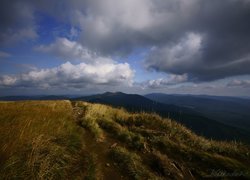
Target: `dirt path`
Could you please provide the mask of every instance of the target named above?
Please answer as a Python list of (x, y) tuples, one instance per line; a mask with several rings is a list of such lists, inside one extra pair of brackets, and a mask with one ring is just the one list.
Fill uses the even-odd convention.
[(72, 103), (73, 110), (76, 123), (83, 128), (84, 133), (83, 134), (83, 138), (85, 142), (85, 150), (94, 157), (95, 157), (96, 161), (95, 163), (96, 167), (96, 175), (97, 179), (102, 179), (106, 180), (115, 179), (124, 179), (118, 169), (117, 165), (113, 163), (109, 157), (109, 154), (110, 148), (114, 142), (115, 141), (107, 137), (103, 142), (97, 142), (93, 135), (86, 129), (81, 126), (81, 121), (84, 121), (85, 110), (87, 110), (83, 107), (76, 106), (78, 105), (74, 103)]

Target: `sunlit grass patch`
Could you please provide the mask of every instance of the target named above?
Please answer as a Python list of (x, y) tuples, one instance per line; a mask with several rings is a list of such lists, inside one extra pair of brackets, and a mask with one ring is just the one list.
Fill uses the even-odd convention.
[(81, 136), (81, 131), (80, 127), (76, 126), (73, 119), (71, 105), (69, 101), (24, 101), (22, 102), (18, 102), (0, 103), (0, 133), (1, 137), (0, 144), (1, 168), (1, 178), (7, 179), (15, 177), (25, 179), (55, 179), (67, 177), (72, 163), (77, 159), (83, 143)]

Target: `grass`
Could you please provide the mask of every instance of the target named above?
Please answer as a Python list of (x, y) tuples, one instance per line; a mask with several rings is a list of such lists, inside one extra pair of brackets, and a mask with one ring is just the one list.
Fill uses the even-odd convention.
[(92, 154), (88, 153), (85, 157), (84, 162), (87, 166), (86, 167), (86, 173), (83, 177), (85, 178), (83, 179), (90, 180), (97, 179), (97, 161), (96, 156), (95, 156)]
[(98, 122), (102, 128), (109, 132), (110, 133), (114, 135), (114, 137), (122, 142), (126, 143), (129, 147), (139, 150), (143, 150), (145, 141), (143, 137), (139, 134), (134, 133), (130, 131), (126, 128), (123, 127), (110, 119), (111, 120), (105, 119), (100, 119), (102, 120), (98, 120)]
[(173, 120), (162, 118), (156, 114), (140, 113), (129, 113), (123, 109), (118, 109), (108, 106), (77, 101), (76, 102), (64, 101), (23, 101), (19, 102), (0, 102), (0, 179), (111, 179), (119, 179), (123, 178), (134, 179), (184, 179), (182, 178), (195, 179), (210, 176), (213, 171), (220, 170), (230, 174), (237, 172), (242, 176), (250, 178), (250, 150), (249, 146), (239, 142), (226, 142), (209, 140), (195, 134), (185, 127)]
[(26, 102), (0, 102), (0, 133), (1, 137), (0, 144), (1, 170), (0, 169), (1, 178), (6, 179), (18, 178), (25, 179), (57, 179), (69, 176), (71, 166), (80, 157), (79, 150), (83, 144), (83, 141), (81, 137), (81, 129), (76, 126), (72, 118), (72, 109), (70, 103), (66, 101), (44, 101), (36, 102), (38, 101)]
[(193, 176), (190, 171), (189, 168), (185, 167), (185, 169), (183, 166), (179, 165), (167, 156), (168, 155), (162, 154), (158, 151), (153, 151), (149, 156), (148, 163), (153, 171), (157, 172), (158, 175), (165, 178), (174, 179), (183, 179), (184, 177), (187, 179), (193, 179)]
[(94, 135), (96, 140), (99, 141), (103, 141), (104, 137), (102, 129), (101, 129), (95, 119), (91, 117), (86, 117), (81, 123), (81, 125), (85, 128), (86, 128)]
[(161, 179), (156, 176), (144, 166), (142, 161), (141, 157), (134, 153), (129, 152), (127, 149), (121, 147), (117, 147), (113, 149), (112, 149), (110, 153), (111, 158), (118, 164), (123, 172), (131, 178), (136, 179)]

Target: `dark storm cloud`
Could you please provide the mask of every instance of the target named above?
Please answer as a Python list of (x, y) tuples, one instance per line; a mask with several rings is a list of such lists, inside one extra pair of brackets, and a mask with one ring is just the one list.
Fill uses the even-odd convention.
[(24, 0), (25, 1), (11, 0), (13, 1), (4, 0), (2, 2), (1, 0), (0, 13), (0, 45), (3, 46), (13, 44), (20, 41), (30, 39), (34, 39), (38, 36), (35, 30), (35, 25), (33, 13), (33, 8), (31, 4)]
[(125, 55), (129, 53), (136, 47), (153, 47), (148, 56), (145, 62), (146, 67), (159, 71), (178, 75), (187, 74), (189, 80), (197, 82), (202, 81), (210, 81), (237, 75), (249, 74), (250, 72), (250, 1), (246, 0), (213, 0), (209, 1), (195, 0), (140, 0), (136, 1), (130, 0), (123, 1), (109, 0), (103, 1), (96, 0), (92, 1), (86, 1), (87, 9), (75, 9), (71, 13), (75, 23), (79, 25), (83, 31), (81, 42), (92, 50), (106, 54), (116, 54)]
[[(183, 30), (182, 34), (180, 34), (179, 39), (172, 44), (168, 43), (156, 47), (149, 55), (146, 60), (146, 66), (157, 71), (161, 71), (170, 73), (179, 74), (187, 73), (190, 81), (209, 81), (224, 78), (231, 76), (238, 75), (250, 74), (250, 23), (248, 22), (250, 18), (250, 1), (235, 0), (221, 1), (200, 1), (199, 6), (197, 6), (196, 16), (195, 16), (187, 21), (187, 25)], [(201, 40), (194, 46), (193, 42), (195, 37)], [(190, 34), (195, 35), (191, 38), (189, 38)]]

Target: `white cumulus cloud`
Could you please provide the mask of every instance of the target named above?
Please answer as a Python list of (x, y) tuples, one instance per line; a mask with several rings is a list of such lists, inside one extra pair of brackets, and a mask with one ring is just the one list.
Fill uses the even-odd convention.
[[(46, 53), (52, 54), (63, 59), (67, 61), (59, 66), (54, 68), (40, 69), (34, 70), (27, 73), (16, 75), (7, 75), (0, 77), (0, 86), (24, 87), (28, 87), (51, 88), (51, 87), (58, 88), (64, 87), (65, 88), (74, 88), (79, 89), (91, 86), (91, 87), (104, 85), (115, 86), (125, 85), (128, 86), (132, 85), (133, 82), (134, 72), (128, 63), (119, 63), (112, 59), (113, 58), (98, 55), (94, 52), (89, 50), (76, 41), (72, 41), (66, 38), (58, 38), (50, 44), (46, 45), (41, 45), (35, 48), (36, 50), (41, 52)], [(67, 60), (79, 60), (81, 63), (75, 64)]]
[(69, 62), (67, 62), (55, 68), (42, 69), (30, 71), (30, 72), (17, 75), (5, 75), (0, 77), (0, 86), (7, 87), (25, 87), (48, 88), (73, 88), (80, 89), (85, 87), (107, 85), (111, 86), (128, 85), (132, 85), (133, 81), (134, 72), (127, 63), (111, 63), (101, 64), (103, 63), (90, 64), (82, 63), (74, 65)]

